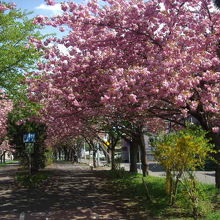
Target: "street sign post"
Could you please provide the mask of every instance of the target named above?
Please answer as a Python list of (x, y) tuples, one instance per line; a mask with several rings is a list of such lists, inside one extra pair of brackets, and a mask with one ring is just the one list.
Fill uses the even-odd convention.
[(24, 134), (23, 138), (23, 142), (26, 143), (34, 143), (35, 141), (35, 135), (36, 137), (35, 133), (26, 133), (28, 134)]
[(34, 151), (34, 143), (25, 143), (25, 150), (28, 154), (32, 154)]
[(25, 145), (25, 150), (28, 155), (29, 159), (29, 171), (31, 175), (31, 168), (32, 170), (31, 162), (32, 164), (31, 158), (31, 154), (35, 153), (34, 152), (34, 145), (36, 136), (35, 133), (26, 133), (28, 134), (24, 134), (23, 137), (23, 141)]

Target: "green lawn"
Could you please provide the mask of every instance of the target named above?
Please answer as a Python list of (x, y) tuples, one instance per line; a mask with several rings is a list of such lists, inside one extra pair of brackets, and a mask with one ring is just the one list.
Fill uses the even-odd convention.
[(17, 163), (19, 161), (15, 160), (9, 160), (11, 161), (7, 161), (4, 163), (0, 163), (0, 167), (4, 167), (9, 164), (13, 163)]
[[(183, 198), (180, 189), (179, 195), (175, 204), (173, 207), (169, 207), (168, 197), (165, 192), (165, 178), (156, 177), (150, 176), (143, 178), (146, 184), (152, 201), (150, 202), (148, 198), (146, 188), (143, 183), (141, 174), (131, 174), (125, 171), (116, 171), (118, 172), (107, 171), (108, 175), (114, 186), (116, 192), (121, 194), (128, 195), (132, 198), (136, 198), (139, 202), (139, 206), (144, 207), (145, 210), (151, 213), (152, 217), (157, 217), (164, 220), (165, 219), (179, 220), (181, 219), (188, 220), (193, 219), (186, 205), (187, 203)], [(216, 189), (214, 185), (203, 184), (199, 184), (199, 188), (204, 192), (204, 204), (202, 208), (206, 209), (206, 215), (198, 219), (216, 220), (220, 218), (220, 198), (219, 193), (220, 191)]]

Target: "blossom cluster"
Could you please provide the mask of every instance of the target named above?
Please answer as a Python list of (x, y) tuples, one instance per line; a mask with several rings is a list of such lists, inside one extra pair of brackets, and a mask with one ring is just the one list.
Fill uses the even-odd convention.
[(0, 103), (0, 129), (1, 127), (0, 132), (0, 138), (2, 138), (6, 135), (7, 131), (7, 119), (8, 113), (12, 110), (13, 106), (12, 102), (9, 100), (5, 99), (1, 97), (2, 99)]
[[(145, 123), (153, 118), (168, 118), (178, 122), (191, 115), (198, 118), (203, 123), (209, 124), (210, 128), (219, 126), (216, 119), (219, 113), (220, 105), (219, 99), (220, 89), (220, 62), (219, 55), (220, 14), (209, 0), (159, 0), (151, 1), (105, 0), (103, 4), (95, 0), (91, 0), (85, 5), (75, 3), (71, 1), (61, 3), (63, 14), (50, 18), (42, 16), (35, 17), (34, 22), (45, 26), (47, 25), (56, 27), (61, 31), (70, 30), (62, 39), (52, 37), (43, 42), (35, 42), (40, 48), (44, 46), (45, 58), (47, 62), (39, 63), (39, 74), (43, 77), (30, 82), (30, 88), (35, 97), (31, 97), (45, 106), (43, 113), (50, 128), (55, 132), (62, 127), (64, 133), (79, 132), (84, 124), (92, 118), (104, 119), (120, 115), (121, 120), (127, 120), (136, 123)], [(49, 5), (53, 5), (55, 1), (47, 1)], [(61, 44), (65, 52), (59, 49)]]
[(7, 4), (0, 3), (0, 12), (3, 12), (7, 10), (12, 9), (16, 7), (16, 4), (15, 3), (11, 3), (6, 5)]

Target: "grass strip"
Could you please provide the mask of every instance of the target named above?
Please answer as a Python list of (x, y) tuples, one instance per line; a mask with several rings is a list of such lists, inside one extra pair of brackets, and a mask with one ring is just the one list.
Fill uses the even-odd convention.
[[(142, 207), (154, 217), (161, 219), (191, 220), (194, 219), (190, 214), (189, 210), (184, 199), (184, 196), (181, 187), (180, 187), (175, 205), (171, 207), (169, 204), (169, 199), (165, 191), (165, 178), (157, 177), (152, 176), (144, 177), (140, 174), (133, 174), (123, 170), (107, 171), (107, 176), (111, 182), (114, 187), (115, 192), (124, 195), (137, 199), (139, 202), (139, 206)], [(216, 220), (220, 218), (220, 190), (216, 189), (214, 185), (205, 184), (199, 183), (199, 187), (204, 194), (204, 203), (202, 208), (206, 209), (206, 215), (198, 219)]]

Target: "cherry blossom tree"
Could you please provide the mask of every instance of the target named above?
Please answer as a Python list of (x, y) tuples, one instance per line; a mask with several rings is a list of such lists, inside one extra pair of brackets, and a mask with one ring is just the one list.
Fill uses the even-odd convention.
[[(90, 120), (101, 116), (104, 118), (116, 115), (139, 126), (143, 126), (145, 120), (153, 120), (157, 118), (164, 119), (180, 125), (184, 125), (184, 120), (192, 115), (210, 135), (217, 148), (220, 148), (219, 128), (220, 124), (219, 117), (219, 85), (220, 75), (219, 70), (220, 64), (219, 55), (220, 13), (215, 10), (211, 0), (156, 0), (152, 1), (134, 0), (107, 0), (102, 3), (93, 0), (84, 5), (71, 2), (65, 2), (61, 4), (63, 14), (50, 18), (43, 16), (36, 17), (34, 22), (43, 25), (52, 25), (67, 34), (61, 40), (55, 37), (47, 39), (44, 43), (40, 41), (34, 42), (38, 47), (43, 46), (48, 48), (44, 51), (47, 62), (38, 63), (41, 77), (35, 81), (30, 81), (30, 91), (35, 94), (34, 98), (38, 100), (45, 106), (44, 111), (47, 115), (54, 131), (62, 126), (69, 131), (80, 124), (82, 120)], [(216, 184), (220, 188), (220, 165), (216, 167)], [(61, 52), (59, 44), (66, 48), (65, 53)], [(51, 6), (55, 1), (47, 1)], [(215, 158), (220, 162), (220, 154)]]
[(2, 162), (2, 158), (4, 158), (6, 152), (9, 151), (13, 151), (13, 150), (9, 144), (6, 137), (7, 135), (7, 120), (9, 112), (11, 112), (13, 105), (11, 101), (6, 98), (4, 93), (1, 91), (2, 93), (0, 97), (0, 133), (0, 157)]
[(13, 106), (12, 102), (9, 100), (3, 97), (5, 96), (3, 94), (0, 99), (1, 100), (0, 103), (0, 129), (1, 127), (0, 132), (0, 141), (1, 143), (4, 139), (7, 133), (7, 121), (8, 113), (12, 110)]

